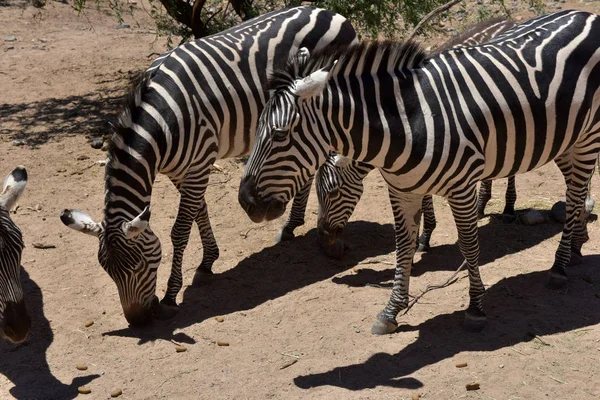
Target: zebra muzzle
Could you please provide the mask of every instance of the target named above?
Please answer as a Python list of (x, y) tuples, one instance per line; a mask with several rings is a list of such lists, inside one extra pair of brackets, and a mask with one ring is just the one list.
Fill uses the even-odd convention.
[(284, 213), (286, 206), (283, 202), (276, 200), (263, 199), (257, 194), (257, 190), (255, 178), (252, 176), (247, 176), (242, 179), (238, 196), (238, 201), (251, 220), (255, 223), (259, 223), (265, 220), (269, 221), (278, 218)]
[(3, 317), (0, 320), (0, 334), (5, 338), (13, 343), (21, 343), (27, 338), (31, 325), (31, 320), (27, 312), (24, 301), (18, 302), (7, 302)]

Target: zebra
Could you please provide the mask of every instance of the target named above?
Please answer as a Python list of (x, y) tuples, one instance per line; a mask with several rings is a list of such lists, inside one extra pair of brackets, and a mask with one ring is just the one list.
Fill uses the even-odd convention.
[(465, 313), (465, 328), (474, 331), (484, 329), (486, 318), (483, 308), (484, 287), (478, 268), (479, 252), (477, 220), (477, 181), (512, 176), (529, 171), (555, 160), (566, 180), (566, 220), (547, 284), (555, 290), (567, 284), (566, 268), (573, 254), (579, 253), (588, 236), (583, 205), (600, 148), (600, 49), (596, 40), (600, 32), (598, 15), (580, 11), (562, 11), (535, 18), (482, 45), (452, 49), (428, 57), (416, 42), (366, 42), (350, 50), (336, 51), (332, 49), (307, 57), (293, 57), (285, 68), (275, 71), (270, 82), (272, 92), (259, 121), (256, 140), (240, 182), (239, 202), (253, 221), (270, 220), (282, 214), (290, 198), (325, 160), (330, 149), (344, 156), (378, 167), (387, 183), (394, 217), (396, 253), (396, 268), (390, 301), (377, 317), (371, 331), (375, 334), (393, 333), (397, 328), (396, 315), (408, 305), (408, 288), (422, 199), (425, 194), (435, 194), (447, 198), (457, 226), (460, 250), (466, 260), (470, 286), (470, 303)]
[(14, 343), (21, 343), (27, 338), (31, 325), (31, 320), (27, 312), (24, 300), (24, 295), (20, 277), (21, 267), (21, 257), (24, 245), (21, 231), (11, 219), (9, 213), (26, 187), (27, 179), (27, 172), (23, 166), (18, 166), (6, 177), (0, 197), (0, 335)]
[[(160, 319), (172, 317), (177, 311), (176, 297), (182, 286), (182, 260), (193, 222), (198, 225), (204, 253), (202, 261), (195, 274), (193, 284), (201, 284), (210, 278), (212, 265), (219, 256), (219, 250), (211, 228), (205, 197), (211, 167), (217, 159), (247, 155), (253, 143), (255, 127), (267, 97), (268, 71), (272, 70), (276, 62), (283, 63), (300, 48), (318, 50), (330, 45), (347, 46), (356, 42), (356, 34), (349, 21), (337, 13), (309, 6), (302, 6), (271, 12), (214, 35), (186, 43), (161, 56), (152, 65), (132, 93), (115, 126), (116, 131), (110, 140), (105, 177), (105, 219), (99, 224), (83, 211), (64, 209), (61, 214), (62, 223), (73, 229), (99, 237), (100, 243), (98, 257), (101, 265), (116, 283), (126, 319), (132, 325), (143, 325), (156, 316)], [(157, 173), (165, 174), (178, 189), (181, 197), (177, 216), (171, 232), (173, 251), (172, 268), (164, 298), (159, 302), (155, 294), (156, 274), (161, 258), (161, 243), (149, 226), (151, 191)], [(289, 239), (295, 227), (302, 225), (311, 182), (296, 195), (292, 211), (280, 235), (282, 240)]]
[[(362, 195), (364, 188), (362, 180), (375, 168), (368, 164), (348, 159), (333, 153), (319, 170), (316, 176), (316, 189), (319, 202), (318, 231), (318, 243), (328, 256), (338, 259), (342, 259), (345, 249), (345, 245), (342, 239), (343, 231), (356, 206)], [(470, 25), (460, 34), (447, 41), (434, 50), (433, 55), (457, 46), (470, 46), (484, 43), (516, 26), (513, 21), (501, 18), (493, 18)], [(437, 224), (431, 195), (425, 195), (422, 202), (423, 230), (417, 241), (417, 252), (424, 252), (430, 250), (430, 238)], [(509, 177), (505, 196), (506, 200), (503, 215), (515, 216), (516, 190), (515, 177)], [(491, 198), (492, 188), (492, 180), (481, 181), (478, 204), (478, 214), (480, 219), (484, 217), (486, 205)]]

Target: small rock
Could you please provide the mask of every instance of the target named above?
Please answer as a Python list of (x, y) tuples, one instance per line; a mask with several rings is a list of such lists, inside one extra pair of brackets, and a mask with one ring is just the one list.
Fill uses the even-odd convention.
[(177, 353), (186, 352), (187, 350), (188, 349), (184, 346), (178, 345), (175, 348), (175, 349)]
[(4, 50), (5, 52), (9, 50), (12, 50), (16, 47), (12, 46), (8, 46), (4, 48)]
[(66, 169), (64, 168), (61, 168), (57, 169), (58, 174), (59, 173), (63, 173), (66, 172)]
[(499, 367), (501, 369), (505, 368), (504, 367), (504, 364), (500, 364)]
[(77, 157), (77, 160), (80, 161), (89, 159), (90, 157), (86, 155), (81, 155)]
[(93, 320), (89, 320), (85, 322), (84, 326), (87, 328), (87, 327), (91, 327), (94, 323), (94, 321)]
[(560, 223), (564, 223), (566, 219), (566, 205), (565, 201), (558, 201), (552, 206), (551, 210), (551, 214), (554, 219), (558, 222)]
[(122, 23), (117, 25), (116, 25), (114, 29), (129, 29), (130, 27), (130, 25), (128, 24)]
[(104, 160), (100, 160), (96, 161), (96, 165), (97, 164), (100, 166), (105, 166), (107, 164), (108, 160), (109, 159), (102, 159)]
[(360, 328), (355, 328), (355, 333), (360, 333), (361, 332)]
[(467, 391), (478, 390), (480, 389), (480, 384), (477, 382), (473, 382), (466, 385), (466, 389)]
[(41, 203), (40, 205), (39, 203), (35, 205), (34, 210), (36, 211), (40, 211), (42, 208)]
[(26, 144), (25, 140), (20, 139), (17, 139), (13, 140), (13, 145), (16, 146), (22, 146)]
[(92, 390), (85, 386), (82, 386), (78, 388), (78, 392), (81, 394), (90, 394)]
[(222, 322), (224, 321), (224, 317), (220, 316), (216, 316), (215, 319), (218, 322)]
[(229, 342), (221, 340), (217, 340), (216, 343), (219, 346), (229, 346)]
[(421, 397), (421, 393), (417, 392), (412, 392), (410, 396), (411, 400), (419, 400)]
[(84, 363), (80, 363), (76, 364), (76, 369), (82, 371), (84, 371), (88, 369), (88, 366)]
[(38, 40), (43, 43), (46, 43), (48, 40), (45, 38), (39, 38)]
[(122, 394), (122, 390), (119, 388), (116, 389), (110, 392), (110, 396), (114, 398), (118, 397)]
[(106, 142), (102, 145), (101, 150), (103, 151), (107, 151), (109, 147), (109, 146), (108, 142)]
[(526, 212), (521, 218), (521, 220), (524, 224), (529, 225), (535, 225), (540, 224), (545, 222), (545, 219), (543, 214), (539, 211), (535, 210), (533, 210)]
[(91, 145), (92, 148), (97, 149), (101, 149), (104, 143), (102, 139), (97, 139), (99, 138), (92, 140)]
[(467, 362), (460, 362), (456, 364), (457, 369), (458, 368), (462, 368), (467, 367), (468, 363), (467, 365)]
[(17, 38), (16, 37), (11, 35), (12, 36), (5, 36), (4, 39), (5, 42), (13, 42), (17, 40)]

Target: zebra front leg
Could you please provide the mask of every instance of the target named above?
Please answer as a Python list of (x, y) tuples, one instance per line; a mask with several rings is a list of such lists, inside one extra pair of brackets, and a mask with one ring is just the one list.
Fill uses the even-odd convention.
[(429, 195), (424, 196), (422, 201), (423, 229), (422, 233), (419, 238), (417, 252), (426, 252), (430, 250), (430, 239), (433, 231), (436, 227), (436, 221), (432, 197), (433, 196)]
[(507, 187), (505, 195), (505, 206), (503, 214), (513, 216), (515, 216), (515, 205), (517, 197), (515, 180), (515, 176), (508, 177)]
[(471, 331), (481, 331), (485, 325), (486, 321), (486, 317), (483, 311), (483, 300), (485, 289), (481, 279), (478, 265), (480, 252), (478, 240), (478, 231), (477, 222), (478, 216), (477, 201), (477, 192), (476, 185), (470, 185), (472, 186), (459, 193), (455, 193), (448, 197), (449, 202), (457, 228), (460, 251), (465, 259), (468, 267), (470, 304), (465, 314), (465, 329)]
[(589, 183), (594, 170), (597, 155), (593, 149), (584, 149), (576, 148), (555, 160), (564, 176), (567, 185), (566, 198), (566, 218), (560, 243), (555, 255), (555, 260), (548, 277), (548, 287), (552, 289), (559, 289), (564, 287), (567, 282), (566, 266), (570, 264), (572, 257), (575, 263), (582, 260), (581, 246), (588, 240), (586, 222), (588, 215), (585, 204), (588, 193)]
[(207, 283), (213, 277), (212, 266), (219, 257), (219, 249), (213, 233), (204, 196), (201, 199), (200, 207), (195, 219), (198, 226), (199, 231), (203, 247), (203, 259), (196, 271), (193, 280), (192, 285), (197, 286)]
[(485, 208), (488, 202), (491, 198), (492, 192), (492, 180), (485, 180), (480, 183), (479, 197), (478, 199), (477, 206), (478, 218), (482, 219), (485, 215)]
[(582, 210), (575, 224), (571, 245), (571, 257), (568, 266), (580, 265), (583, 261), (583, 256), (581, 252), (582, 247), (589, 239), (587, 228), (588, 219), (594, 208), (595, 202), (590, 196), (591, 184), (591, 179), (587, 186), (587, 193)]
[(372, 334), (380, 335), (393, 333), (398, 327), (396, 317), (401, 310), (405, 309), (408, 305), (410, 273), (415, 249), (415, 243), (418, 233), (421, 205), (423, 195), (397, 192), (390, 188), (390, 199), (395, 222), (396, 266), (391, 296), (386, 307), (379, 313), (371, 330)]
[(289, 216), (286, 222), (279, 232), (275, 239), (277, 243), (291, 240), (295, 238), (294, 229), (305, 224), (305, 212), (312, 184), (314, 178), (310, 178), (306, 184), (295, 196)]

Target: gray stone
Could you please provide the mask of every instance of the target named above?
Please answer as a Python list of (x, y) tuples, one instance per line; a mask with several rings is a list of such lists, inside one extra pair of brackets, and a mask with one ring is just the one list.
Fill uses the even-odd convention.
[(17, 139), (15, 140), (13, 140), (13, 145), (18, 146), (22, 146), (26, 144), (26, 141), (25, 140)]
[(566, 205), (565, 201), (558, 201), (552, 206), (551, 210), (551, 214), (554, 219), (558, 222), (560, 223), (564, 223), (566, 219)]
[(540, 224), (545, 222), (545, 218), (543, 214), (541, 212), (537, 210), (531, 210), (522, 215), (521, 218), (522, 223), (523, 223), (527, 225), (535, 225)]
[(16, 37), (11, 35), (12, 36), (5, 36), (4, 39), (5, 42), (13, 42), (17, 40), (17, 38)]
[(91, 147), (95, 149), (101, 149), (103, 145), (104, 142), (103, 141), (101, 138), (96, 138), (98, 139), (93, 139), (91, 143)]
[(130, 27), (130, 25), (128, 24), (122, 23), (117, 25), (116, 25), (114, 29), (129, 29)]

